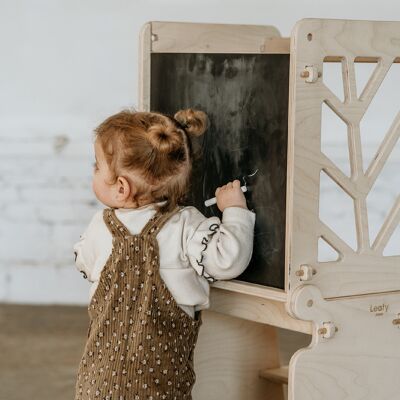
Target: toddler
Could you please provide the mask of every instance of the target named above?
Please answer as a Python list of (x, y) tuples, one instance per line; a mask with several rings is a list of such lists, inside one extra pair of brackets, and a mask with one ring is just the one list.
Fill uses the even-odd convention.
[(96, 214), (74, 248), (78, 270), (92, 283), (88, 309), (90, 322), (84, 352), (78, 368), (75, 400), (89, 399), (114, 400), (174, 400), (191, 399), (191, 391), (194, 384), (193, 353), (201, 323), (201, 310), (209, 307), (209, 282), (220, 279), (231, 279), (241, 274), (247, 266), (252, 254), (255, 214), (248, 210), (238, 179), (216, 189), (217, 206), (223, 214), (222, 221), (217, 217), (207, 218), (194, 207), (180, 207), (188, 188), (192, 158), (190, 136), (204, 134), (208, 118), (203, 112), (190, 109), (177, 112), (174, 117), (160, 113), (123, 111), (106, 119), (95, 131), (95, 162), (93, 178), (93, 190), (98, 200), (107, 207)]

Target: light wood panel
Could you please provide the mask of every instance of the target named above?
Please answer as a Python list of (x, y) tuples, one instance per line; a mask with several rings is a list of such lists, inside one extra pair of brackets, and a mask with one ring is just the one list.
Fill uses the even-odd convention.
[[(360, 122), (362, 118), (393, 62), (399, 60), (400, 22), (382, 22), (306, 19), (297, 23), (293, 31), (291, 46), (291, 68), (289, 124), (287, 254), (290, 265), (288, 272), (291, 290), (305, 283), (310, 283), (319, 287), (325, 298), (395, 290), (400, 287), (400, 256), (383, 257), (382, 251), (400, 221), (400, 194), (394, 203), (374, 243), (370, 240), (368, 226), (368, 214), (366, 198), (398, 140), (400, 135), (400, 113), (396, 118), (367, 170), (363, 172)], [(323, 170), (349, 197), (354, 204), (355, 219), (353, 223), (357, 234), (357, 250), (353, 249), (346, 243), (328, 226), (322, 222), (319, 216), (320, 174)], [(321, 108), (323, 103), (327, 104), (348, 127), (351, 176), (347, 177), (321, 150)], [(345, 90), (345, 98), (343, 103), (323, 82), (323, 62), (335, 57), (343, 60), (343, 75)], [(355, 78), (354, 60), (361, 57), (368, 59), (379, 59), (378, 66), (360, 97), (357, 97)], [(338, 251), (340, 258), (335, 262), (318, 263), (318, 240), (321, 236)], [(303, 282), (297, 272), (301, 265), (308, 265), (316, 272), (309, 281)], [(312, 83), (307, 81), (306, 67), (314, 68), (316, 76), (322, 74)]]
[(139, 74), (138, 79), (139, 97), (138, 102), (140, 111), (150, 111), (150, 89), (151, 81), (150, 83), (151, 63), (151, 28), (152, 24), (149, 22), (143, 26), (140, 33), (139, 44)]
[(245, 399), (258, 400), (283, 400), (283, 387), (259, 377), (259, 370), (279, 367), (279, 356), (276, 329), (267, 325), (259, 324), (209, 311), (203, 311), (203, 322), (196, 348), (194, 358), (197, 379), (193, 391), (193, 400), (241, 400)]
[(216, 24), (171, 22), (155, 22), (147, 22), (141, 29), (139, 41), (139, 110), (150, 111), (150, 85), (151, 53), (229, 53), (258, 54), (262, 53), (281, 54), (288, 54), (290, 39), (286, 38), (280, 38), (280, 33), (274, 26)]
[(301, 321), (290, 316), (287, 311), (285, 302), (269, 298), (267, 292), (263, 298), (251, 293), (242, 293), (230, 290), (226, 288), (220, 288), (212, 287), (210, 298), (211, 305), (210, 309), (219, 313), (236, 317), (251, 321), (270, 325), (308, 334), (312, 334), (312, 323), (308, 321)]
[(152, 52), (173, 53), (258, 53), (263, 51), (263, 46), (267, 38), (276, 37), (280, 37), (279, 31), (273, 26), (214, 24), (170, 22), (151, 22), (152, 44)]
[[(398, 372), (400, 368), (400, 328), (400, 292), (387, 294), (358, 296), (327, 301), (323, 299), (321, 291), (312, 284), (297, 288), (292, 297), (293, 312), (300, 318), (314, 321), (315, 325), (313, 340), (309, 348), (298, 351), (291, 359), (289, 370), (289, 400), (349, 400), (363, 400), (396, 399), (400, 390), (400, 382), (398, 378)], [(329, 324), (334, 327), (331, 338), (324, 337), (324, 328)]]

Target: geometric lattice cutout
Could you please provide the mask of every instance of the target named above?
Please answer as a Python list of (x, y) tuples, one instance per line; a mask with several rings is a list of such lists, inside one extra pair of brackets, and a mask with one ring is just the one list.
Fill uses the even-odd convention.
[(398, 198), (400, 194), (400, 141), (398, 140), (379, 175), (367, 196), (368, 223), (369, 229), (370, 243), (373, 243), (384, 222), (387, 218), (390, 211)]
[(323, 82), (329, 89), (333, 93), (337, 96), (340, 101), (344, 101), (344, 79), (343, 81), (344, 58), (342, 58), (340, 62), (323, 62)]
[(321, 150), (345, 175), (350, 176), (351, 173), (350, 168), (350, 159), (348, 141), (348, 128), (346, 123), (325, 103), (322, 103), (321, 118)]
[[(377, 92), (373, 98), (363, 117), (360, 122), (360, 131), (363, 154), (363, 168), (365, 172), (374, 158), (377, 150), (380, 144), (391, 127), (400, 110), (400, 64), (392, 64)], [(378, 65), (377, 69), (381, 68)]]
[(352, 198), (345, 192), (323, 171), (320, 172), (320, 192), (319, 215), (320, 220), (326, 225), (340, 238), (350, 247), (355, 250), (357, 249), (357, 242), (354, 211), (354, 203)]
[(358, 56), (354, 60), (355, 77), (356, 83), (357, 94), (358, 98), (362, 97), (363, 92), (367, 84), (373, 76), (373, 74), (377, 67), (377, 59), (370, 62), (358, 62)]
[(336, 249), (335, 249), (321, 237), (318, 240), (318, 262), (330, 262), (339, 260), (340, 256)]
[(385, 256), (396, 256), (400, 255), (400, 226), (399, 224), (384, 249), (383, 254)]

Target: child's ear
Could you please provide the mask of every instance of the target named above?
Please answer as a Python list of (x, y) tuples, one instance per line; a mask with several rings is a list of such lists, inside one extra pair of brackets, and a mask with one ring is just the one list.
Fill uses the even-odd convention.
[(117, 194), (116, 196), (118, 201), (124, 201), (128, 200), (131, 196), (133, 196), (135, 192), (135, 188), (129, 182), (125, 177), (119, 176), (117, 179)]

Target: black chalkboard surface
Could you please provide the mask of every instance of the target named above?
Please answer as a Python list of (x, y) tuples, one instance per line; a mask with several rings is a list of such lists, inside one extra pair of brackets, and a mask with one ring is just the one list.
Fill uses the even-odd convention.
[(173, 114), (180, 109), (195, 108), (207, 112), (210, 122), (210, 127), (204, 136), (193, 140), (194, 159), (192, 184), (187, 204), (194, 205), (206, 216), (221, 215), (216, 205), (206, 208), (203, 201), (214, 196), (216, 187), (259, 170), (254, 177), (246, 179), (251, 190), (245, 194), (249, 206), (256, 214), (256, 223), (253, 256), (249, 267), (236, 279), (277, 288), (284, 289), (285, 267), (285, 235), (288, 109), (289, 75), (289, 54), (190, 54), (152, 53), (151, 58), (151, 83), (150, 110)]

